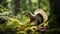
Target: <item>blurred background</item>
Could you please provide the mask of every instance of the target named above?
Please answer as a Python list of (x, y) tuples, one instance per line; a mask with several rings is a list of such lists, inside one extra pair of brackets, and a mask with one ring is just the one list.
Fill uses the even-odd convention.
[[(58, 0), (0, 0), (0, 34), (28, 34), (27, 31), (29, 31), (29, 34), (59, 34), (60, 32), (60, 23), (59, 25), (60, 19), (60, 14), (59, 10), (60, 12), (60, 7), (59, 3), (60, 1)], [(44, 33), (41, 33), (40, 31), (40, 33), (36, 31), (38, 29), (36, 26), (32, 26), (29, 24), (26, 23), (29, 22), (29, 19), (25, 17), (26, 12), (29, 10), (31, 11), (29, 12), (35, 13), (33, 12), (37, 9), (42, 9), (47, 13), (48, 17), (49, 25), (48, 23), (48, 27), (45, 32), (44, 30)], [(34, 30), (32, 29), (35, 28), (36, 30)]]

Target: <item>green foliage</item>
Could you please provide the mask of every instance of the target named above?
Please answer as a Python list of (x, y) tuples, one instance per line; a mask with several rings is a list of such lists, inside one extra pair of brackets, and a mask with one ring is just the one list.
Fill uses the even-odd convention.
[[(14, 16), (13, 12), (14, 13), (14, 7), (15, 7), (14, 2), (15, 0), (0, 0), (0, 34), (41, 34), (41, 32), (38, 32), (38, 30), (39, 29), (38, 26), (32, 26), (32, 24), (34, 24), (34, 22), (30, 24), (29, 24), (30, 19), (29, 18), (25, 17), (25, 13), (26, 13), (26, 11), (30, 10), (32, 13), (34, 13), (34, 10), (38, 8), (40, 8), (43, 9), (48, 14), (49, 17), (48, 17), (48, 21), (46, 23), (40, 24), (40, 26), (44, 24), (44, 26), (48, 26), (48, 29), (47, 28), (44, 34), (59, 34), (60, 33), (60, 26), (57, 24), (57, 22), (55, 22), (57, 17), (58, 17), (54, 15), (50, 15), (50, 4), (49, 4), (49, 0), (20, 0), (20, 7), (19, 10), (20, 10), (19, 13), (17, 16)], [(10, 6), (8, 7), (8, 5)], [(12, 9), (11, 11), (10, 9)], [(41, 1), (39, 2), (39, 1)], [(9, 8), (10, 7), (10, 9)], [(11, 8), (11, 7), (13, 7)], [(11, 5), (11, 6), (10, 5)], [(17, 11), (16, 11), (17, 12)], [(48, 22), (48, 23), (47, 23)]]
[[(10, 33), (16, 34), (14, 33), (18, 30), (15, 30), (15, 27), (19, 25), (19, 23), (18, 25), (19, 21), (15, 19), (10, 18), (6, 16), (1, 16), (1, 19), (4, 19), (2, 21), (6, 19), (7, 20), (6, 23), (3, 23), (0, 21), (2, 24), (0, 26), (0, 33), (3, 34), (12, 34)], [(8, 24), (9, 22), (10, 24)], [(12, 20), (13, 20), (13, 21), (12, 22)], [(13, 24), (11, 24), (11, 23), (12, 23)]]

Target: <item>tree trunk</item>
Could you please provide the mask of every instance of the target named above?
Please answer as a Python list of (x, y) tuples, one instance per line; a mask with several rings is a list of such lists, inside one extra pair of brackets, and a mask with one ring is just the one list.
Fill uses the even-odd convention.
[(15, 10), (14, 13), (15, 17), (20, 11), (20, 0), (16, 0), (14, 1), (15, 5), (15, 9), (14, 7)]
[(29, 0), (29, 10), (33, 11), (32, 10), (32, 4), (31, 0)]
[(59, 26), (60, 24), (59, 25), (60, 19), (60, 0), (50, 0), (50, 6), (51, 10), (50, 8), (51, 11), (50, 12), (51, 16), (54, 15), (56, 16), (56, 20), (55, 21)]
[(38, 0), (38, 8), (40, 8), (40, 1), (42, 0)]

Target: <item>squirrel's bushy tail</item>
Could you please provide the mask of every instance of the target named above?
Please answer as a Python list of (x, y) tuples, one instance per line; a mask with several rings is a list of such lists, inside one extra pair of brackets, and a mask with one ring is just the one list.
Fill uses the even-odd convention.
[(44, 21), (43, 22), (47, 21), (48, 20), (48, 16), (46, 12), (45, 11), (41, 9), (36, 9), (38, 10), (35, 10), (34, 14), (36, 15), (40, 14), (43, 18)]

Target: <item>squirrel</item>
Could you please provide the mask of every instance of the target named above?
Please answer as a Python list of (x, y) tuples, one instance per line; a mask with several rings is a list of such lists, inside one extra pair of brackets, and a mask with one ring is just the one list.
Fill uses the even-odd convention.
[(28, 23), (30, 23), (34, 22), (36, 26), (37, 25), (38, 26), (40, 24), (46, 21), (47, 21), (48, 17), (47, 13), (43, 10), (42, 9), (39, 9), (35, 10), (34, 14), (33, 15), (30, 11), (28, 12), (27, 12), (25, 16), (29, 18), (30, 18), (30, 22)]

